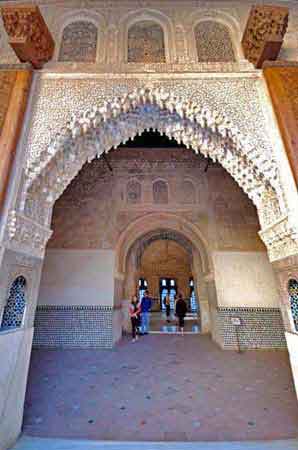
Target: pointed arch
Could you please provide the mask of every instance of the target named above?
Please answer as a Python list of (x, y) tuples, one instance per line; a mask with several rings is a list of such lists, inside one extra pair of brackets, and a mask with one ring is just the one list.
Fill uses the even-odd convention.
[(211, 112), (205, 107), (183, 98), (178, 98), (162, 89), (142, 88), (87, 111), (78, 116), (72, 117), (70, 121), (53, 139), (47, 148), (42, 151), (39, 159), (27, 168), (21, 208), (26, 213), (26, 203), (30, 212), (33, 203), (40, 199), (51, 209), (54, 203), (82, 167), (84, 163), (98, 157), (105, 151), (109, 151), (146, 130), (152, 129), (173, 138), (214, 161), (218, 161), (231, 175), (258, 208), (263, 192), (268, 191), (273, 197), (279, 194), (279, 181), (276, 163), (272, 160), (264, 159), (261, 150), (254, 148), (233, 124), (224, 116), (215, 111)]

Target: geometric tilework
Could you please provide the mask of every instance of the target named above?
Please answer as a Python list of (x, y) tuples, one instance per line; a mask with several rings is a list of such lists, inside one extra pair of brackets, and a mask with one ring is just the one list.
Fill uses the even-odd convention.
[(13, 282), (9, 291), (9, 295), (4, 310), (1, 326), (1, 330), (10, 328), (14, 328), (21, 327), (25, 308), (25, 293), (26, 281), (23, 276), (18, 276)]
[(162, 27), (153, 21), (145, 20), (136, 23), (129, 28), (128, 33), (128, 62), (143, 63), (162, 63), (166, 62), (165, 56), (164, 35)]
[(97, 28), (93, 23), (85, 21), (79, 21), (71, 23), (64, 28), (59, 55), (59, 61), (80, 62), (95, 62), (96, 58), (97, 38)]
[[(284, 332), (284, 326), (279, 308), (228, 308), (218, 307), (217, 312), (216, 323), (217, 335), (223, 348), (228, 349), (237, 349), (239, 339), (240, 349), (282, 349), (286, 348), (286, 344)], [(241, 318), (241, 326), (235, 326), (232, 322), (231, 318)]]
[(231, 62), (235, 61), (235, 58), (232, 41), (227, 27), (215, 21), (205, 21), (198, 23), (194, 30), (197, 50), (198, 61), (203, 62)]
[(296, 331), (298, 331), (298, 284), (297, 280), (293, 279), (290, 279), (288, 285), (288, 290), (290, 299), (291, 309), (293, 319)]
[(65, 348), (111, 348), (113, 345), (113, 332), (112, 323), (113, 311), (112, 307), (106, 306), (74, 306), (76, 305), (66, 306), (42, 305), (37, 307), (34, 326), (35, 328), (33, 342), (33, 346), (38, 347)]

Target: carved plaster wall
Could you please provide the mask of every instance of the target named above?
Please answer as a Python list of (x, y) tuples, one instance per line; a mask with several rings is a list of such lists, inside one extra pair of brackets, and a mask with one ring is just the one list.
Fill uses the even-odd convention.
[[(214, 20), (229, 27), (238, 60), (243, 58), (240, 44), (250, 7), (254, 2), (231, 1), (207, 3), (203, 1), (188, 0), (181, 4), (177, 2), (174, 9), (171, 1), (167, 0), (162, 2), (153, 0), (147, 1), (146, 4), (141, 4), (136, 0), (121, 2), (111, 2), (107, 3), (103, 0), (95, 2), (84, 2), (84, 4), (78, 0), (69, 0), (60, 4), (52, 5), (44, 0), (37, 0), (36, 3), (40, 5), (46, 22), (56, 42), (56, 60), (62, 40), (62, 34), (64, 27), (72, 21), (86, 20), (86, 15), (99, 25), (101, 48), (96, 59), (97, 63), (113, 63), (113, 70), (122, 62), (127, 60), (127, 34), (128, 26), (136, 20), (152, 20), (157, 19), (165, 31), (165, 38), (166, 46), (170, 47), (167, 59), (168, 63), (193, 63), (197, 62), (195, 49), (194, 26), (201, 20)], [(290, 23), (288, 32), (285, 37), (281, 57), (290, 59), (297, 56), (298, 48), (295, 32), (297, 28), (297, 5), (293, 2), (286, 2), (290, 10)], [(18, 61), (7, 44), (6, 37), (1, 37), (2, 25), (0, 21), (0, 48), (3, 47), (4, 53), (1, 62), (5, 63)]]
[[(208, 240), (210, 248), (221, 250), (266, 251), (257, 234), (259, 225), (255, 208), (231, 177), (219, 166), (211, 165), (205, 173), (206, 161), (204, 157), (195, 155), (192, 151), (184, 149), (127, 149), (123, 148), (109, 152), (108, 160), (113, 170), (112, 174), (102, 159), (87, 163), (55, 204), (52, 222), (53, 235), (48, 244), (50, 248), (83, 249), (114, 248), (121, 232), (136, 219), (152, 212), (169, 211), (199, 226)], [(161, 198), (156, 199), (154, 189), (155, 183), (163, 183), (167, 190), (165, 199), (164, 191), (160, 192)], [(139, 187), (132, 192), (137, 194), (137, 202), (126, 194), (129, 186), (129, 193), (132, 185)], [(184, 189), (185, 183), (191, 190), (192, 198), (186, 197)], [(155, 177), (158, 172), (159, 178)]]

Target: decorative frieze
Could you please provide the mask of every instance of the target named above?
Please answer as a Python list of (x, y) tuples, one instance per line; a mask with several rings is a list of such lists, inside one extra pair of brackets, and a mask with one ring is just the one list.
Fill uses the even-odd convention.
[(54, 41), (48, 28), (41, 14), (38, 6), (28, 5), (14, 5), (12, 6), (6, 6), (1, 8), (2, 17), (5, 29), (9, 36), (9, 42), (21, 62), (29, 62), (36, 68), (41, 68), (43, 64), (51, 59), (54, 51)]
[(52, 233), (50, 229), (42, 226), (31, 219), (13, 210), (10, 212), (5, 231), (5, 242), (8, 248), (17, 249), (36, 257), (43, 258), (46, 245)]
[(289, 11), (287, 7), (283, 7), (267, 5), (258, 5), (252, 7), (243, 36), (242, 43), (245, 57), (257, 68), (261, 68), (264, 61), (267, 60), (275, 60), (279, 53), (288, 24)]

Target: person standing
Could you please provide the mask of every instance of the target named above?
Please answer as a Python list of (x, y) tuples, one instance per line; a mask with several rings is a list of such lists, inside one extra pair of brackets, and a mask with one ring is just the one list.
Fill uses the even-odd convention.
[(129, 307), (129, 313), (131, 321), (132, 331), (132, 341), (135, 342), (138, 338), (137, 332), (137, 328), (139, 324), (139, 320), (140, 308), (138, 300), (136, 295), (135, 294), (132, 298), (131, 303)]
[(150, 316), (150, 312), (152, 305), (152, 300), (149, 296), (149, 294), (148, 290), (146, 290), (142, 299), (141, 304), (141, 334), (148, 334), (149, 330)]
[(179, 294), (176, 304), (175, 312), (179, 322), (178, 322), (180, 330), (183, 336), (184, 334), (184, 321), (187, 310), (187, 305), (181, 294)]
[(164, 300), (164, 304), (166, 309), (166, 314), (168, 324), (170, 321), (170, 298), (169, 294), (166, 294), (166, 296)]

